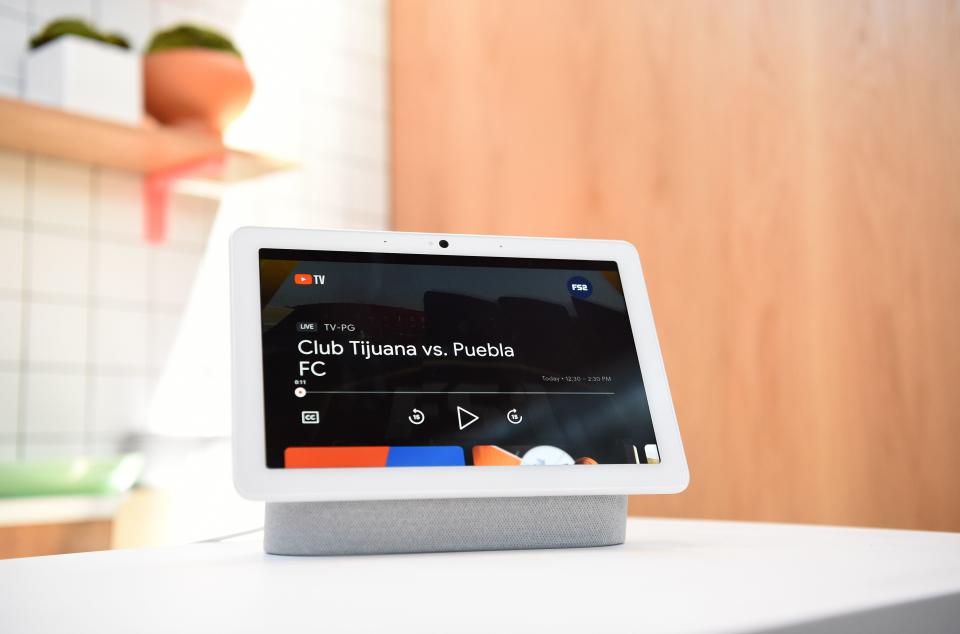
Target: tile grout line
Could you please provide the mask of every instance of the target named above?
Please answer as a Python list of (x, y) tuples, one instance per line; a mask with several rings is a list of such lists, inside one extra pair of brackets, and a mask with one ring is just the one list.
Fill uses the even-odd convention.
[[(47, 373), (67, 375), (82, 375), (87, 374), (98, 377), (143, 377), (147, 378), (155, 376), (160, 372), (162, 368), (143, 365), (117, 365), (95, 366), (85, 363), (63, 362), (34, 362), (27, 364), (27, 372)], [(6, 362), (0, 361), (0, 371), (18, 372), (20, 367), (20, 361)]]
[[(61, 431), (33, 432), (33, 437), (41, 439), (46, 443), (55, 444), (68, 444), (71, 438), (70, 434)], [(103, 433), (103, 438), (111, 438), (119, 441), (124, 439), (127, 432), (123, 430), (110, 430)], [(0, 433), (0, 443), (7, 442), (15, 436)]]
[[(33, 438), (39, 440), (39, 444), (45, 446), (69, 446), (72, 438), (69, 434), (65, 434), (61, 432), (34, 432)], [(122, 429), (118, 431), (106, 431), (98, 438), (102, 441), (110, 441), (119, 447), (128, 436)], [(11, 440), (10, 436), (0, 434), (0, 443), (6, 444)]]
[[(26, 53), (21, 53), (17, 70), (18, 72), (18, 97), (22, 99), (26, 98), (27, 91), (26, 88)], [(33, 28), (33, 24), (35, 19), (33, 2), (28, 2), (24, 14), (25, 24), (29, 39), (29, 34)]]
[(35, 166), (34, 156), (26, 153), (25, 158), (22, 235), (21, 256), (21, 286), (20, 293), (21, 309), (20, 338), (20, 354), (18, 376), (17, 427), (16, 431), (15, 454), (17, 461), (25, 460), (27, 427), (27, 394), (28, 390), (27, 361), (27, 341), (29, 337), (29, 306), (27, 294), (32, 246), (33, 185)]
[[(99, 307), (118, 311), (139, 312), (154, 311), (160, 314), (177, 315), (182, 313), (185, 305), (169, 302), (150, 302), (146, 300), (131, 300), (112, 297), (98, 297)], [(8, 298), (20, 299), (25, 297), (28, 302), (48, 305), (85, 307), (88, 296), (87, 294), (77, 295), (69, 295), (45, 292), (35, 292), (28, 289), (22, 292), (18, 289), (10, 288), (0, 288), (0, 298)]]
[[(74, 226), (39, 221), (34, 224), (35, 233), (52, 236), (87, 239), (87, 234)], [(197, 255), (203, 252), (205, 245), (199, 242), (192, 243), (181, 240), (169, 240), (164, 243), (171, 252), (188, 255)], [(109, 233), (101, 236), (102, 241), (113, 245), (128, 246), (136, 246), (143, 243), (142, 237), (135, 237), (124, 236), (120, 234)], [(6, 218), (0, 218), (0, 227), (7, 227), (20, 228), (16, 223)]]
[[(148, 426), (150, 404), (153, 400), (153, 396), (162, 374), (162, 369), (155, 362), (159, 356), (157, 349), (158, 313), (156, 309), (157, 285), (156, 281), (157, 273), (157, 253), (158, 247), (154, 244), (148, 244), (147, 249), (146, 278), (146, 296), (147, 314), (146, 331), (147, 343), (146, 350), (148, 367), (156, 369), (156, 373), (145, 381), (143, 391), (143, 419), (140, 423), (144, 429)], [(183, 317), (186, 307), (186, 300), (179, 312), (179, 320)], [(145, 220), (146, 208), (141, 208), (141, 218)], [(167, 209), (167, 223), (171, 221), (170, 215), (172, 210)]]
[[(97, 256), (99, 252), (98, 232), (102, 181), (100, 168), (94, 165), (89, 170), (89, 194), (88, 255), (87, 296), (85, 304), (86, 322), (86, 342), (85, 359), (87, 368), (93, 367), (96, 350), (96, 324), (95, 317), (99, 306), (96, 293), (99, 289), (97, 282)], [(91, 372), (85, 371), (83, 375), (85, 383), (85, 392), (84, 415), (82, 423), (82, 445), (85, 452), (90, 455), (92, 449), (94, 432), (94, 404), (96, 396), (96, 382)]]

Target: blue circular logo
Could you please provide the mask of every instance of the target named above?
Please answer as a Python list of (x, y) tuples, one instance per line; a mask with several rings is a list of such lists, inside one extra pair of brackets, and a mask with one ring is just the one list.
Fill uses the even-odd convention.
[(572, 296), (585, 299), (591, 296), (593, 290), (591, 282), (585, 278), (580, 276), (576, 276), (569, 279), (567, 283), (567, 287)]

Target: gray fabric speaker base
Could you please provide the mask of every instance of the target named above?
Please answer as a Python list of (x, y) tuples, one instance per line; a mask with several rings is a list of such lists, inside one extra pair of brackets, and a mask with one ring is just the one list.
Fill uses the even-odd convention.
[(285, 503), (266, 503), (264, 548), (267, 553), (282, 555), (341, 555), (589, 547), (622, 544), (625, 538), (627, 502), (626, 496), (554, 496), (546, 497), (483, 498)]

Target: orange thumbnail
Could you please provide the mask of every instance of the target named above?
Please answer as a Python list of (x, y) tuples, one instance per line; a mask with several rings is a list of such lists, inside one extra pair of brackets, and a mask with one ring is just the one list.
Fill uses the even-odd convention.
[(385, 446), (373, 446), (369, 447), (289, 447), (284, 450), (284, 467), (289, 468), (338, 468), (361, 467), (386, 467), (389, 447)]
[(481, 466), (514, 466), (521, 465), (521, 458), (497, 446), (491, 445), (480, 445), (473, 447), (473, 459), (474, 465)]

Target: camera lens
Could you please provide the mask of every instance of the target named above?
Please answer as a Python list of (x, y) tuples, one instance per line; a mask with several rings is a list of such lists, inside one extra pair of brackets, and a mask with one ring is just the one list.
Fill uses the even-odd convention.
[(446, 240), (440, 240), (439, 242), (439, 246), (442, 248), (446, 248), (449, 246), (449, 242)]

